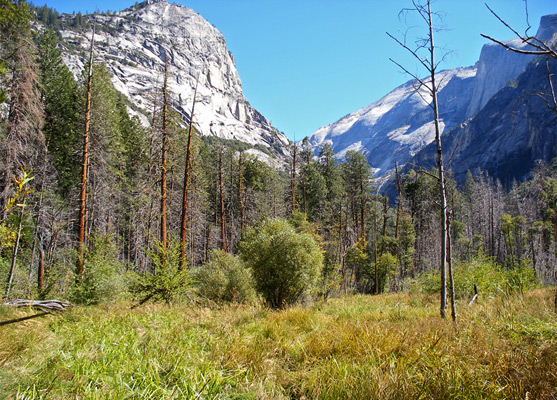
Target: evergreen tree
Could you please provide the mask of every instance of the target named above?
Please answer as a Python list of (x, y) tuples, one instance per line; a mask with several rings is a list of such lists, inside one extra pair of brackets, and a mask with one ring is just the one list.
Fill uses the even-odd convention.
[(0, 7), (0, 36), (2, 40), (0, 46), (0, 54), (1, 62), (6, 72), (2, 75), (1, 90), (3, 95), (1, 99), (8, 104), (7, 119), (2, 125), (0, 132), (0, 217), (4, 217), (12, 182), (17, 172), (22, 168), (29, 170), (36, 169), (40, 161), (39, 155), (44, 155), (44, 137), (42, 132), (43, 118), (43, 109), (40, 97), (36, 58), (36, 47), (31, 39), (30, 24), (30, 15), (27, 5), (23, 0), (15, 2), (3, 0)]
[(371, 181), (372, 175), (371, 168), (362, 152), (350, 151), (346, 152), (346, 161), (342, 164), (346, 193), (349, 200), (349, 206), (351, 218), (355, 228), (356, 233), (358, 237), (365, 237), (366, 231), (365, 226), (366, 210), (371, 198)]
[(57, 189), (64, 197), (68, 197), (71, 189), (76, 187), (79, 179), (75, 165), (79, 163), (78, 153), (81, 143), (80, 139), (81, 135), (80, 104), (77, 91), (77, 84), (68, 68), (64, 65), (61, 56), (61, 52), (57, 47), (57, 38), (51, 30), (45, 30), (39, 38), (39, 56), (38, 60), (40, 75), (41, 95), (45, 111), (45, 120), (43, 130), (48, 145), (48, 149), (57, 172), (58, 178)]

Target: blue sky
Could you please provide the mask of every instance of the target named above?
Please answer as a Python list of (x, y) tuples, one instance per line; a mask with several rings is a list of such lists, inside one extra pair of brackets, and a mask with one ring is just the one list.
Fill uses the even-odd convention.
[[(399, 11), (412, 5), (409, 0), (179, 0), (175, 2), (194, 9), (221, 31), (226, 39), (229, 50), (233, 53), (247, 100), (291, 139), (300, 140), (322, 126), (330, 123), (373, 102), (410, 78), (388, 59), (392, 58), (412, 71), (424, 76), (413, 59), (388, 36), (386, 31), (400, 38), (407, 30), (410, 38), (418, 36), (424, 31), (411, 19), (399, 18)], [(485, 6), (483, 0), (437, 0), (432, 3), (433, 9), (443, 13), (443, 30), (436, 34), (436, 45), (450, 51), (442, 65), (442, 69), (473, 65), (478, 59), (482, 45), (487, 42), (480, 33), (507, 40), (513, 38), (513, 34), (498, 22)], [(62, 12), (120, 11), (134, 4), (132, 0), (72, 0), (35, 0), (36, 6), (45, 4)], [(523, 33), (527, 26), (524, 0), (484, 0), (487, 4), (518, 31)], [(527, 0), (529, 20), (532, 27), (530, 33), (535, 35), (541, 15), (557, 13), (557, 0)]]

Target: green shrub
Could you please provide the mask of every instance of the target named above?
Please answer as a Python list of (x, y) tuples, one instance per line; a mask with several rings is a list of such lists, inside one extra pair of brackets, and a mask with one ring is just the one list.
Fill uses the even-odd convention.
[[(140, 305), (149, 300), (158, 301), (163, 301), (168, 304), (183, 297), (188, 291), (191, 285), (188, 269), (181, 270), (180, 266), (180, 252), (177, 244), (171, 244), (168, 248), (163, 250), (160, 245), (155, 251), (148, 254), (153, 266), (153, 273), (142, 275), (136, 274), (135, 277), (128, 277), (130, 281), (130, 290), (140, 301)], [(164, 258), (161, 256), (165, 254)]]
[(259, 226), (247, 230), (244, 238), (240, 243), (240, 252), (243, 260), (252, 270), (257, 289), (270, 307), (279, 308), (297, 301), (305, 294), (315, 287), (321, 272), (323, 261), (323, 256), (319, 246), (313, 237), (302, 233), (298, 233), (285, 219), (266, 219)]
[(93, 235), (91, 238), (91, 248), (86, 256), (85, 269), (82, 277), (77, 279), (70, 291), (70, 299), (77, 304), (84, 304), (89, 305), (107, 301), (113, 301), (123, 298), (126, 292), (123, 278), (121, 274), (123, 267), (118, 258), (118, 250), (109, 235)]
[(377, 261), (378, 287), (380, 293), (384, 292), (386, 287), (388, 287), (396, 271), (397, 263), (396, 256), (388, 252), (381, 255)]
[(256, 301), (256, 294), (253, 279), (251, 272), (240, 259), (232, 255), (221, 250), (214, 250), (209, 254), (209, 259), (206, 263), (195, 270), (193, 278), (199, 294), (218, 303), (223, 302), (229, 302), (252, 303)]
[[(524, 262), (515, 268), (509, 269), (500, 266), (490, 259), (482, 258), (476, 258), (471, 261), (459, 263), (458, 262), (454, 271), (455, 293), (456, 298), (466, 298), (472, 295), (474, 285), (476, 285), (480, 294), (490, 296), (532, 289), (539, 283), (534, 270), (528, 263)], [(418, 277), (413, 288), (428, 294), (436, 294), (440, 292), (440, 275), (438, 270), (431, 270)]]

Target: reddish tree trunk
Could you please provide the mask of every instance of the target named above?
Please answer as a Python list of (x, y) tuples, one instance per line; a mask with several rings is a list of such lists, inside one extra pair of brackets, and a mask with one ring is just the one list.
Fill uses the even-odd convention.
[(166, 207), (167, 201), (167, 140), (168, 142), (167, 133), (167, 109), (168, 105), (167, 90), (168, 66), (168, 59), (166, 55), (165, 60), (164, 80), (163, 91), (163, 104), (162, 127), (162, 140), (161, 163), (161, 222), (160, 233), (162, 252), (162, 263), (164, 264), (166, 254), (165, 254), (167, 246), (167, 217), (166, 215), (167, 211)]
[(82, 276), (84, 271), (85, 257), (86, 222), (86, 205), (88, 166), (89, 136), (91, 97), (93, 59), (94, 39), (95, 30), (93, 25), (93, 32), (91, 41), (89, 67), (87, 86), (86, 105), (85, 116), (84, 139), (82, 158), (82, 174), (80, 199), (79, 222), (79, 230), (78, 255), (76, 272), (78, 276)]
[(189, 126), (188, 133), (186, 156), (186, 160), (183, 189), (182, 210), (181, 230), (180, 228), (181, 236), (180, 234), (181, 240), (180, 269), (184, 271), (185, 265), (185, 259), (187, 220), (187, 210), (188, 192), (188, 188), (191, 158), (191, 139), (192, 135), (193, 121), (196, 98), (199, 76), (198, 78), (194, 94)]

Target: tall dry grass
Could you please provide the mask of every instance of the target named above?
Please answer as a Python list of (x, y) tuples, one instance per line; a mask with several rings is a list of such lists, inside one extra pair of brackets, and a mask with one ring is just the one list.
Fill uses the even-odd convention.
[[(175, 306), (152, 305), (131, 311), (126, 303), (87, 308), (78, 308), (59, 316), (33, 320), (0, 328), (0, 393), (4, 398), (105, 399), (140, 398), (279, 399), (557, 399), (557, 315), (553, 312), (552, 289), (539, 289), (525, 294), (482, 299), (469, 308), (464, 301), (459, 305), (459, 322), (457, 326), (438, 317), (437, 297), (415, 294), (347, 297), (308, 307), (294, 307), (274, 312), (259, 307), (237, 306), (213, 309), (185, 305)], [(0, 309), (0, 317), (4, 319), (26, 311)]]

